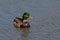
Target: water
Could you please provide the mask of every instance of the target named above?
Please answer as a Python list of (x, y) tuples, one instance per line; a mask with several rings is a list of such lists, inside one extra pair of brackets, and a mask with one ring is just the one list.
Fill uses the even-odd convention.
[[(0, 0), (0, 40), (60, 40), (60, 1), (58, 0)], [(33, 17), (33, 18), (34, 19), (30, 20), (29, 21), (31, 25), (32, 26), (28, 29), (16, 29), (13, 25), (13, 21), (16, 16), (19, 17), (21, 17), (24, 12), (26, 12), (26, 11), (30, 13)]]

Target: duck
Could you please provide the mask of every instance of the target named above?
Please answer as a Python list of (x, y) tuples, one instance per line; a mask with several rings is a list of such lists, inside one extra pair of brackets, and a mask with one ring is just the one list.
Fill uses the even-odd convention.
[(29, 28), (30, 26), (30, 25), (27, 19), (29, 18), (30, 19), (34, 18), (27, 12), (24, 12), (23, 16), (21, 17), (23, 18), (15, 17), (15, 19), (13, 21), (13, 25), (17, 28)]

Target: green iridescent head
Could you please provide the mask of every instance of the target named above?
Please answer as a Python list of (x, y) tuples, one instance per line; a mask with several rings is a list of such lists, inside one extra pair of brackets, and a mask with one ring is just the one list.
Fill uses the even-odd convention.
[(27, 20), (28, 18), (32, 19), (32, 16), (27, 12), (25, 12), (22, 17), (23, 20)]

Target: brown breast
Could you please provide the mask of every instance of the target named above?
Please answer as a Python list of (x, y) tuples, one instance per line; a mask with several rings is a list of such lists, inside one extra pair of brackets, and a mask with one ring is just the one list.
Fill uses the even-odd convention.
[(24, 22), (21, 26), (20, 24), (20, 28), (29, 28), (30, 26), (31, 25), (27, 22)]

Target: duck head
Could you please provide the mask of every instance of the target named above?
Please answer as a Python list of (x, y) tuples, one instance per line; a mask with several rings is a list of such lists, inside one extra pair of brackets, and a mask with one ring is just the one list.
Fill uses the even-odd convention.
[(25, 12), (22, 17), (23, 21), (27, 21), (28, 18), (31, 19), (33, 18), (29, 13)]

